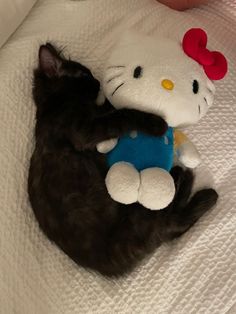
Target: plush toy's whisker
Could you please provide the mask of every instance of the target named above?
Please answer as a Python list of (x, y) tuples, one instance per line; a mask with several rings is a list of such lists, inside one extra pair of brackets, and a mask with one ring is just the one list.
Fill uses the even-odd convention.
[(201, 114), (201, 109), (200, 105), (198, 105), (199, 117)]
[(206, 98), (204, 96), (205, 103), (206, 101), (207, 106), (209, 106), (209, 105)]
[(108, 66), (107, 69), (118, 68), (124, 68), (127, 66), (120, 65), (116, 65), (114, 66)]
[(111, 96), (115, 96), (114, 95), (120, 87), (122, 87), (125, 83), (124, 82), (122, 83), (117, 87), (116, 88), (112, 94)]
[(123, 73), (120, 73), (118, 74), (113, 77), (107, 80), (109, 81), (105, 82), (108, 83), (114, 80), (115, 79), (120, 77), (120, 75), (121, 77)]
[(207, 88), (210, 93), (213, 94), (214, 94), (214, 91), (208, 87), (209, 88)]

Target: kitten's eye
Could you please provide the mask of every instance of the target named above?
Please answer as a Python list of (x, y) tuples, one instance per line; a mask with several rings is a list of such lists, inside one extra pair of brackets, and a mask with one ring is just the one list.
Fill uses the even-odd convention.
[(142, 75), (143, 70), (141, 66), (137, 66), (134, 71), (133, 73), (133, 77), (137, 79), (141, 77)]
[(199, 84), (197, 80), (194, 80), (193, 83), (193, 93), (196, 94), (198, 93), (199, 89)]
[(85, 78), (89, 76), (88, 73), (87, 73), (83, 71), (80, 70), (76, 72), (76, 77), (79, 78)]

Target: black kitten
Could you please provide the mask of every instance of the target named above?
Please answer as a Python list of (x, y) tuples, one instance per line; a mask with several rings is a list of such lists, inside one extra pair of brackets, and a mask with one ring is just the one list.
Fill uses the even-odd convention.
[(78, 264), (94, 269), (105, 275), (112, 276), (117, 276), (133, 269), (136, 264), (164, 241), (168, 241), (184, 233), (207, 211), (216, 203), (217, 193), (211, 189), (202, 190), (194, 195), (189, 202), (189, 197), (192, 189), (193, 177), (191, 171), (185, 171), (180, 168), (174, 168), (171, 172), (176, 184), (176, 194), (173, 203), (163, 211), (150, 211), (138, 204), (124, 205), (117, 203), (111, 199), (107, 192), (105, 184), (105, 177), (108, 170), (105, 156), (96, 152), (96, 144), (104, 140), (118, 137), (135, 129), (154, 135), (161, 135), (165, 133), (167, 125), (161, 118), (134, 110), (123, 109), (116, 110), (107, 102), (103, 107), (97, 107), (95, 102), (99, 89), (99, 83), (92, 75), (88, 69), (76, 62), (69, 61), (62, 57), (52, 45), (41, 46), (39, 53), (39, 67), (34, 73), (34, 82), (33, 95), (37, 107), (35, 136), (36, 140), (36, 146), (31, 161), (29, 173), (28, 189), (31, 204), (40, 226), (44, 233)]

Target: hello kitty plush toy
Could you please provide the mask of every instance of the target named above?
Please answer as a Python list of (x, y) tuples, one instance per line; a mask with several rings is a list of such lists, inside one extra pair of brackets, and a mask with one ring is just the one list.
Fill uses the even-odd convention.
[(113, 199), (121, 203), (128, 204), (138, 202), (147, 208), (154, 210), (164, 209), (173, 199), (175, 194), (175, 187), (173, 179), (169, 172), (173, 165), (174, 153), (178, 157), (180, 162), (187, 167), (194, 168), (200, 163), (200, 157), (196, 148), (181, 131), (175, 128), (196, 123), (204, 116), (212, 105), (215, 92), (215, 88), (212, 80), (221, 80), (227, 72), (227, 62), (225, 58), (220, 52), (210, 51), (206, 48), (207, 42), (207, 34), (201, 29), (190, 29), (184, 36), (182, 43), (166, 38), (154, 38), (130, 32), (123, 36), (116, 46), (106, 65), (103, 80), (103, 89), (106, 97), (116, 109), (129, 108), (156, 114), (164, 118), (169, 127), (165, 135), (161, 137), (155, 137), (134, 131), (118, 139), (114, 139), (100, 143), (97, 148), (100, 153), (107, 153), (107, 158), (110, 168), (106, 177), (106, 184), (108, 192)]

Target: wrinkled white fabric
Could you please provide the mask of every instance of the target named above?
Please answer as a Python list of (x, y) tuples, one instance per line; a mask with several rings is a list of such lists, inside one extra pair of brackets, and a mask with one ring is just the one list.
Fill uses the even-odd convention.
[(9, 37), (15, 31), (19, 25), (23, 20), (37, 0), (0, 0), (0, 48)]
[[(236, 291), (236, 217), (235, 209), (236, 197), (236, 182), (236, 139), (235, 135), (236, 119), (235, 103), (236, 99), (236, 0), (217, 1), (207, 6), (182, 13), (172, 11), (153, 0), (94, 0), (80, 1), (58, 0), (39, 0), (23, 24), (0, 51), (0, 243), (0, 313), (34, 314), (109, 313), (156, 313), (213, 314), (235, 313)], [(188, 130), (189, 136), (199, 148), (204, 164), (200, 169), (200, 179), (214, 177), (216, 187), (220, 195), (219, 204), (198, 222), (187, 234), (177, 241), (164, 245), (148, 258), (128, 277), (112, 281), (103, 278), (99, 275), (84, 270), (73, 263), (39, 231), (27, 198), (27, 176), (29, 161), (33, 147), (33, 132), (35, 111), (31, 96), (32, 69), (36, 65), (38, 45), (49, 39), (65, 48), (66, 53), (92, 68), (95, 74), (100, 76), (103, 64), (118, 33), (134, 25), (138, 29), (154, 35), (159, 32), (178, 38), (190, 27), (202, 27), (208, 31), (210, 48), (222, 51), (229, 59), (229, 73), (226, 79), (217, 83), (217, 93), (215, 105), (201, 122)]]

